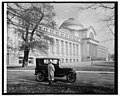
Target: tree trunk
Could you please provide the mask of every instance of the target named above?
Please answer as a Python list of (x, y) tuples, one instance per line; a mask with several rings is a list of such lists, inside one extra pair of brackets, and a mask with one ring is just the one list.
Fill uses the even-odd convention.
[(29, 53), (29, 49), (27, 48), (25, 48), (24, 53), (23, 63), (22, 67), (24, 67), (28, 65), (28, 61)]

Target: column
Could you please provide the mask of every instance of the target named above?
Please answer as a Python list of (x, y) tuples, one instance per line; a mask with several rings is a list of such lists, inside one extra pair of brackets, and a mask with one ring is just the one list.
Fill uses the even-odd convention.
[(73, 43), (71, 41), (71, 56), (73, 56)]
[(75, 54), (75, 52), (76, 48), (74, 42), (73, 44), (73, 56), (75, 57), (76, 52)]
[(56, 57), (56, 39), (53, 41), (55, 41), (54, 48), (54, 54)]
[(68, 42), (68, 54), (70, 57), (70, 50), (71, 52), (70, 46), (70, 42)]
[(94, 58), (94, 44), (92, 44), (92, 51), (93, 55), (92, 55)]
[(62, 56), (62, 53), (61, 46), (62, 48), (61, 44), (61, 40), (59, 40), (59, 55)]
[(63, 56), (65, 56), (65, 45), (63, 40)]
[(97, 47), (98, 48), (96, 44), (96, 56), (97, 57), (98, 57), (97, 54), (98, 52), (97, 49), (98, 51)]
[(59, 55), (59, 41), (60, 40), (56, 39), (56, 54)]
[(90, 54), (90, 44), (91, 43), (87, 42), (87, 55), (89, 58)]
[(78, 44), (76, 44), (76, 57), (78, 57)]
[(68, 56), (68, 42), (66, 40), (65, 45), (65, 55)]
[(93, 44), (92, 45), (92, 58), (94, 55)]
[(95, 58), (96, 56), (96, 45), (94, 45), (95, 47)]
[(48, 54), (51, 55), (51, 47), (49, 43), (49, 45)]
[(70, 58), (72, 54), (72, 46), (71, 45), (73, 44), (69, 43), (70, 51), (69, 49), (70, 53)]
[(81, 46), (82, 48), (81, 44), (82, 43), (78, 44), (78, 53), (79, 61), (82, 61), (82, 53), (81, 50), (82, 52), (81, 48), (82, 50)]
[(64, 54), (64, 44), (62, 39), (61, 41), (61, 51), (62, 57)]
[(95, 43), (94, 45), (94, 58), (95, 56)]
[(93, 50), (94, 48), (94, 58), (95, 56), (95, 45), (92, 46), (94, 46)]
[(71, 50), (72, 54), (71, 56), (73, 57), (74, 55), (74, 51), (73, 44), (75, 43), (71, 43), (71, 47), (72, 49), (71, 48), (72, 52)]
[(89, 43), (89, 55), (91, 58), (91, 43)]
[(75, 54), (74, 52), (75, 52), (74, 42), (72, 45), (72, 53), (73, 51), (72, 55), (74, 58)]
[[(54, 55), (54, 47), (56, 46), (52, 45), (51, 44), (52, 55)], [(54, 40), (54, 39), (53, 38), (53, 40)]]

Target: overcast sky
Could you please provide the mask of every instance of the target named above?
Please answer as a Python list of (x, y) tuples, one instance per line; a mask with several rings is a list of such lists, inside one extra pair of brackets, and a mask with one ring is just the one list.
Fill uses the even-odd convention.
[[(60, 26), (60, 23), (61, 25), (63, 21), (69, 18), (75, 18), (79, 20), (84, 27), (85, 28), (90, 27), (88, 26), (92, 26), (95, 30), (97, 34), (96, 38), (94, 39), (97, 39), (99, 41), (103, 41), (107, 39), (112, 38), (112, 35), (110, 34), (105, 33), (107, 32), (101, 31), (100, 32), (101, 26), (100, 28), (101, 24), (102, 23), (98, 22), (98, 21), (101, 15), (100, 16), (101, 12), (100, 14), (96, 14), (92, 11), (90, 11), (80, 12), (78, 9), (79, 5), (80, 6), (82, 5), (79, 3), (55, 3), (54, 6), (56, 14), (56, 21), (59, 26)], [(112, 40), (113, 41), (101, 42), (100, 42), (101, 44), (108, 48), (110, 53), (113, 53), (114, 51), (114, 41)]]

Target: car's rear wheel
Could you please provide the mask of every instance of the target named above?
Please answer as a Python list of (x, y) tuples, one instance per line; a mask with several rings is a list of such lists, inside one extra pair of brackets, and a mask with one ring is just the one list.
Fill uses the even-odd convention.
[(36, 75), (36, 77), (37, 81), (41, 82), (42, 81), (45, 79), (45, 76), (43, 72), (38, 72)]
[(76, 75), (73, 73), (68, 73), (66, 77), (67, 81), (71, 83), (75, 82), (76, 80)]

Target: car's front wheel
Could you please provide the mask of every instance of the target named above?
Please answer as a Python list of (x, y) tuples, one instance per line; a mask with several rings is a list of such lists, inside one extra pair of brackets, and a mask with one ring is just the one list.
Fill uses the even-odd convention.
[(76, 80), (76, 75), (73, 73), (68, 73), (66, 76), (67, 81), (71, 83), (75, 82)]
[(36, 75), (36, 77), (37, 81), (41, 82), (42, 81), (45, 79), (45, 76), (43, 72), (38, 72)]

